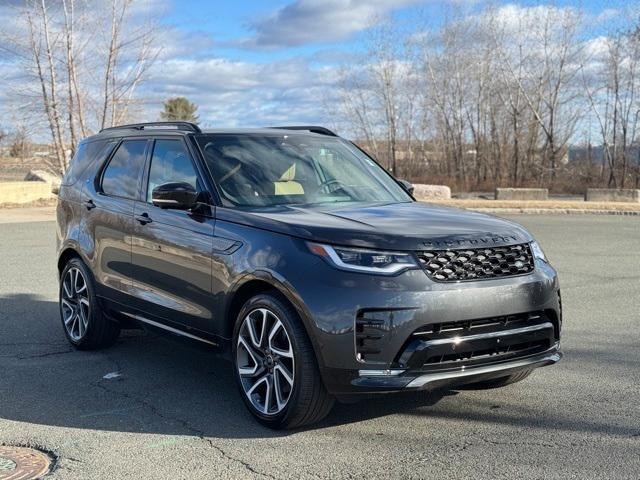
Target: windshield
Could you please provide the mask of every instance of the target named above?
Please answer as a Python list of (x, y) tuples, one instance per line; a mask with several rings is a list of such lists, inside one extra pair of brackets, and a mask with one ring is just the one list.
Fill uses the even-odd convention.
[(287, 205), (308, 205), (411, 202), (411, 198), (393, 179), (374, 162), (350, 143), (338, 138), (299, 134), (276, 134), (272, 135), (248, 134), (211, 134), (198, 136), (197, 140), (204, 154), (204, 158), (217, 185), (225, 205), (241, 207)]

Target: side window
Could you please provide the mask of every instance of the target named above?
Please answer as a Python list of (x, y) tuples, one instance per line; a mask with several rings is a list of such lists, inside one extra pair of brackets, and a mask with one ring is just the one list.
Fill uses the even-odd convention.
[(103, 174), (102, 181), (102, 190), (105, 194), (115, 196), (128, 198), (132, 199), (136, 197), (137, 186), (143, 167), (145, 159), (145, 151), (147, 140), (129, 140), (122, 143), (110, 161)]
[(181, 140), (156, 140), (154, 148), (151, 162), (147, 192), (147, 201), (151, 201), (153, 189), (165, 183), (182, 182), (190, 184), (197, 190), (197, 175), (189, 154)]
[[(104, 158), (111, 150), (115, 142), (107, 142), (105, 139), (91, 142), (81, 142), (78, 146), (75, 153), (63, 178), (62, 183), (66, 185), (72, 185), (80, 178), (90, 164), (98, 157)], [(104, 147), (108, 144), (108, 148)]]

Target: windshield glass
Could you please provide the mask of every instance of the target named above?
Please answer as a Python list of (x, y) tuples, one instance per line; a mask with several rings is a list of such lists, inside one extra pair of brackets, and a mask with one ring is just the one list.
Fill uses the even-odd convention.
[(198, 136), (197, 140), (204, 154), (205, 160), (217, 185), (225, 205), (241, 207), (287, 205), (318, 205), (333, 204), (410, 202), (411, 198), (385, 171), (353, 145), (339, 138), (300, 134), (276, 134), (272, 135), (246, 134), (210, 134)]

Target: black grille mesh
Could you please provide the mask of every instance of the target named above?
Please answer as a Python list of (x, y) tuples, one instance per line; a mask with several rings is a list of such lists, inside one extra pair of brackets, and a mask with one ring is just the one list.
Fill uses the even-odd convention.
[(428, 276), (434, 281), (447, 282), (496, 278), (525, 274), (534, 270), (534, 261), (528, 244), (473, 249), (426, 251), (417, 252), (418, 257)]

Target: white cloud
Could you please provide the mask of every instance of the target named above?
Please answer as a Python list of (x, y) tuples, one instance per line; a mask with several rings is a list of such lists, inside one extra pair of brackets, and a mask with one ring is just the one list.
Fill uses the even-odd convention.
[(595, 60), (599, 60), (604, 58), (608, 51), (610, 46), (610, 38), (606, 36), (601, 36), (588, 40), (585, 44), (585, 57)]
[(253, 21), (250, 26), (255, 32), (254, 36), (243, 41), (242, 45), (253, 48), (283, 48), (308, 44), (342, 41), (353, 34), (366, 29), (378, 18), (395, 9), (416, 3), (420, 0), (297, 0), (272, 13), (264, 18)]
[(334, 70), (330, 67), (312, 68), (306, 59), (297, 58), (271, 63), (248, 63), (221, 58), (201, 59), (173, 59), (161, 61), (155, 65), (150, 77), (140, 94), (145, 96), (147, 119), (153, 119), (159, 116), (162, 101), (175, 96), (185, 96), (198, 105), (200, 117), (205, 126), (261, 126), (278, 123), (321, 122), (325, 116), (323, 104), (336, 78)]
[(618, 10), (611, 8), (607, 8), (595, 15), (590, 18), (590, 22), (594, 25), (598, 25), (603, 24), (609, 21), (617, 18), (623, 13)]
[(550, 5), (539, 5), (530, 7), (526, 7), (514, 4), (509, 4), (499, 8), (495, 12), (495, 18), (499, 24), (507, 31), (514, 34), (525, 35), (530, 32), (532, 26), (534, 29), (543, 29), (545, 22), (549, 23), (551, 27), (578, 17), (581, 12), (572, 7), (558, 7)]

